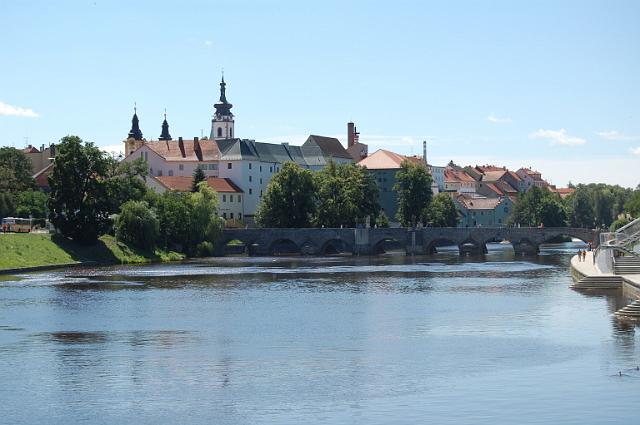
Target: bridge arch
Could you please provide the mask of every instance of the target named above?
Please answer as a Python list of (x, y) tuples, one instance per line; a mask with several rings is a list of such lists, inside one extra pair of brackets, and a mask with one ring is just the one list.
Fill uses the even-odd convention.
[(375, 242), (371, 243), (371, 253), (375, 255), (384, 254), (391, 251), (402, 251), (407, 253), (406, 241), (402, 240), (399, 238), (390, 235), (377, 239)]
[(451, 246), (455, 246), (459, 252), (458, 243), (454, 238), (440, 237), (431, 240), (426, 244), (425, 249), (426, 254), (435, 254), (439, 252), (437, 247)]
[(487, 248), (485, 242), (479, 242), (475, 239), (470, 237), (464, 240), (458, 244), (458, 248), (461, 255), (464, 254), (475, 254), (473, 255), (482, 254), (487, 254)]
[(353, 248), (348, 242), (343, 239), (339, 237), (329, 239), (325, 240), (321, 245), (318, 253), (322, 255), (334, 255), (338, 254), (351, 253), (353, 252)]
[(300, 254), (301, 250), (299, 245), (291, 239), (287, 238), (279, 238), (272, 241), (268, 249), (268, 254), (273, 256), (282, 255), (293, 255)]

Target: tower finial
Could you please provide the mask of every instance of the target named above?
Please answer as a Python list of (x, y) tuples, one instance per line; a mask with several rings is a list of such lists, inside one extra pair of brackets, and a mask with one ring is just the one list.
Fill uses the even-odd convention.
[(164, 118), (166, 121), (166, 114), (167, 116), (166, 112), (166, 108), (164, 108)]
[(138, 102), (134, 101), (134, 114), (137, 114), (137, 103)]
[(221, 71), (222, 79), (223, 84), (224, 82), (224, 67), (222, 67)]

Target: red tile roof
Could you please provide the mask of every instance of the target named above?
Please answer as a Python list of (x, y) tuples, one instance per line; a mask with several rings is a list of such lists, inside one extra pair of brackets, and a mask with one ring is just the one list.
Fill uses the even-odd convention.
[[(168, 189), (178, 191), (190, 191), (192, 186), (193, 178), (188, 176), (151, 176)], [(222, 193), (242, 193), (243, 191), (228, 178), (222, 178), (208, 177), (206, 180), (209, 186), (217, 192)]]
[(500, 198), (481, 198), (473, 197), (473, 198), (463, 195), (457, 195), (456, 200), (468, 210), (493, 210), (504, 201)]
[(445, 168), (444, 176), (445, 182), (476, 182), (476, 180), (474, 179), (464, 171), (458, 171), (450, 167)]
[(152, 150), (167, 161), (210, 161), (219, 160), (220, 154), (217, 143), (213, 140), (183, 140), (183, 151), (180, 147), (179, 140), (163, 141), (149, 141), (142, 144)]
[(380, 149), (357, 163), (358, 165), (367, 167), (369, 169), (399, 169), (403, 161), (409, 161), (416, 164), (423, 164), (422, 159), (415, 157), (409, 157), (393, 152), (381, 149)]
[(36, 184), (39, 188), (44, 189), (49, 188), (48, 178), (51, 173), (53, 169), (53, 162), (42, 169), (33, 175)]

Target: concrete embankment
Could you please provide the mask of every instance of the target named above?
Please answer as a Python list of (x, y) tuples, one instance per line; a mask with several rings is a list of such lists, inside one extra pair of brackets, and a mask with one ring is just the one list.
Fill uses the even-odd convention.
[(576, 289), (588, 290), (611, 289), (622, 289), (625, 295), (632, 297), (640, 297), (640, 274), (626, 275), (619, 275), (608, 272), (603, 272), (593, 258), (593, 252), (587, 252), (584, 260), (580, 260), (577, 255), (573, 256), (571, 260), (571, 272), (575, 282), (572, 287)]

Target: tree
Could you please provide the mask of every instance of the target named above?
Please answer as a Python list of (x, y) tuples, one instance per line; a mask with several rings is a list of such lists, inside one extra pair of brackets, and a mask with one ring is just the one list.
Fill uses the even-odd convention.
[(570, 225), (575, 227), (592, 228), (594, 223), (593, 210), (589, 195), (586, 190), (579, 188), (567, 199), (568, 213)]
[(397, 217), (404, 226), (415, 226), (419, 221), (423, 221), (426, 208), (429, 204), (432, 197), (431, 184), (433, 180), (425, 166), (407, 161), (403, 161), (400, 169), (396, 174), (396, 183), (393, 189), (398, 192), (398, 208)]
[(609, 230), (610, 232), (614, 232), (620, 228), (630, 223), (629, 219), (625, 217), (621, 217), (617, 219), (610, 225)]
[(640, 218), (640, 187), (635, 190), (631, 196), (624, 205), (624, 210), (634, 218)]
[(138, 201), (143, 200), (147, 192), (147, 188), (143, 179), (148, 175), (148, 164), (141, 157), (131, 162), (119, 161), (112, 157), (107, 156), (107, 175), (105, 181), (107, 194), (107, 198), (109, 202), (109, 212), (114, 213), (118, 212), (124, 203), (131, 200)]
[(429, 205), (425, 214), (425, 221), (435, 227), (456, 227), (459, 220), (458, 213), (454, 203), (450, 195), (446, 193), (440, 193), (435, 196)]
[(7, 217), (15, 215), (15, 202), (14, 195), (9, 192), (0, 192), (0, 218)]
[(212, 254), (213, 247), (222, 232), (223, 222), (218, 216), (217, 211), (217, 196), (215, 191), (205, 182), (200, 182), (197, 187), (197, 192), (189, 194), (190, 217), (188, 254), (193, 255), (197, 253), (200, 255)]
[(314, 221), (316, 225), (320, 226), (337, 228), (342, 226), (353, 227), (357, 224), (364, 222), (366, 216), (370, 216), (374, 221), (381, 208), (378, 203), (378, 188), (373, 176), (369, 174), (365, 168), (352, 164), (336, 164), (331, 160), (323, 169), (314, 176), (318, 201), (317, 213)]
[(203, 170), (199, 167), (196, 167), (196, 168), (193, 174), (193, 179), (192, 183), (191, 192), (195, 192), (194, 193), (198, 191), (198, 184), (201, 182), (206, 180), (206, 177)]
[(12, 147), (2, 147), (0, 150), (0, 192), (5, 191), (14, 193), (34, 188), (35, 183), (32, 174), (32, 166), (30, 161), (22, 151)]
[(26, 218), (30, 217), (38, 219), (44, 219), (46, 216), (48, 196), (44, 192), (37, 190), (29, 190), (18, 193), (16, 197), (17, 202), (16, 211), (16, 215)]
[(49, 177), (49, 185), (51, 189), (49, 201), (49, 219), (62, 234), (80, 243), (89, 244), (95, 243), (98, 237), (107, 227), (109, 220), (109, 205), (105, 182), (105, 176), (107, 172), (108, 163), (103, 152), (91, 143), (85, 143), (78, 136), (67, 136), (61, 139), (51, 175)]
[(311, 171), (291, 162), (284, 163), (282, 168), (271, 180), (263, 196), (255, 219), (260, 227), (294, 228), (309, 227), (316, 207), (314, 194), (315, 186)]
[(159, 222), (154, 212), (145, 201), (127, 201), (122, 205), (120, 213), (116, 218), (114, 226), (116, 238), (134, 246), (143, 249), (150, 250), (154, 247), (159, 236)]
[(549, 227), (561, 227), (566, 226), (567, 215), (563, 204), (558, 194), (549, 191), (540, 187), (534, 186), (523, 195), (519, 199), (508, 221), (511, 224), (519, 224), (525, 226), (536, 227), (542, 225)]
[(145, 198), (152, 206), (156, 210), (156, 215), (159, 221), (160, 235), (158, 242), (164, 249), (174, 249), (178, 251), (187, 251), (189, 245), (190, 209), (188, 199), (189, 194), (185, 193), (168, 191), (152, 200), (150, 194), (155, 192), (150, 191)]
[(381, 210), (379, 214), (376, 218), (376, 220), (375, 225), (379, 228), (388, 228), (389, 226), (389, 221), (387, 216), (384, 211), (385, 210)]

